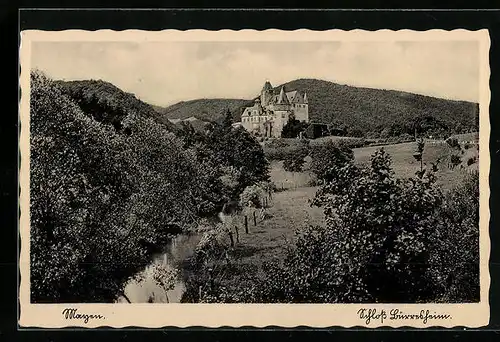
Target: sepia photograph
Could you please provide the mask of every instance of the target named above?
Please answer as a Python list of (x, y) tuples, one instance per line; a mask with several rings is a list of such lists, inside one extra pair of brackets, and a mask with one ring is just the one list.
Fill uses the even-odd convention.
[(26, 31), (21, 34), (21, 159), (20, 286), (21, 320), (30, 326), (197, 326), (244, 325), (314, 325), (373, 326), (480, 326), (488, 323), (488, 270), (489, 76), (487, 31), (299, 31), (101, 31), (66, 31), (56, 32)]

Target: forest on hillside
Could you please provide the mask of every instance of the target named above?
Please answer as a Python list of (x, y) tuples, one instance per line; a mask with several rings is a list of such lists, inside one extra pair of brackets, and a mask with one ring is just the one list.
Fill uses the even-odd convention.
[[(477, 132), (479, 125), (479, 107), (477, 103), (462, 101), (456, 101), (391, 90), (364, 88), (337, 84), (332, 82), (314, 79), (297, 79), (275, 87), (274, 91), (279, 91), (283, 85), (287, 91), (297, 90), (306, 92), (308, 96), (310, 121), (320, 123), (332, 124), (336, 131), (343, 135), (370, 138), (381, 138), (405, 136), (413, 136), (415, 132), (432, 136), (444, 138), (454, 134)], [(183, 119), (193, 116), (201, 120), (210, 121), (221, 120), (227, 108), (234, 114), (234, 121), (239, 121), (241, 113), (245, 107), (253, 104), (253, 100), (230, 99), (201, 99), (181, 102), (161, 110), (162, 116), (172, 119)]]
[(338, 84), (331, 82), (313, 79), (299, 79), (284, 84), (286, 91), (298, 90), (307, 91), (309, 103), (309, 110), (310, 120), (315, 122), (332, 123), (345, 127), (348, 135), (363, 135), (369, 137), (397, 136), (405, 133), (412, 135), (416, 127), (420, 133), (445, 137), (453, 134), (466, 133), (477, 131), (479, 126), (479, 104), (463, 101), (454, 101), (398, 91), (356, 87)]
[(186, 119), (192, 116), (204, 121), (216, 121), (222, 119), (226, 111), (229, 110), (233, 113), (233, 119), (235, 122), (240, 121), (241, 113), (240, 108), (253, 105), (252, 101), (241, 99), (199, 99), (180, 102), (165, 108), (156, 107), (156, 109), (162, 118), (173, 119)]

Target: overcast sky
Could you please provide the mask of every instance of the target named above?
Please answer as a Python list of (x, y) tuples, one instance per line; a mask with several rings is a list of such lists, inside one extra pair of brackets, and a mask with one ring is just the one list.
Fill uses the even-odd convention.
[(180, 101), (201, 98), (252, 98), (259, 93), (266, 79), (275, 85), (299, 78), (316, 78), (351, 85), (408, 91), (438, 97), (479, 102), (479, 58), (478, 43), (470, 41), (430, 42), (263, 42), (36, 42), (32, 44), (32, 67), (40, 69), (55, 79), (77, 80), (82, 79), (100, 79), (111, 82), (123, 90), (134, 93), (141, 99), (152, 104), (167, 105)]

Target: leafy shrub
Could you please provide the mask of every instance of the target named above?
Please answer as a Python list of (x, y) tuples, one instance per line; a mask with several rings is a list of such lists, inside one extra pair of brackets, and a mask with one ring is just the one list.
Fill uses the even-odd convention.
[(297, 155), (302, 153), (310, 148), (310, 140), (306, 139), (276, 139), (270, 144), (264, 147), (264, 151), (265, 155), (268, 160), (284, 161), (286, 159), (293, 159)]
[(325, 144), (313, 146), (311, 153), (312, 162), (311, 163), (311, 170), (315, 175), (318, 180), (328, 182), (335, 176), (332, 173), (333, 167), (344, 165), (350, 162), (354, 159), (354, 155), (352, 149), (350, 148), (344, 143), (340, 141), (334, 142), (330, 140), (325, 143)]
[(445, 201), (439, 211), (439, 220), (433, 233), (430, 258), (429, 264), (432, 265), (429, 271), (434, 282), (439, 301), (446, 302), (479, 302), (480, 287), (479, 282), (479, 172), (470, 172), (466, 178), (463, 184), (457, 187), (445, 196)]
[(267, 181), (269, 177), (269, 163), (264, 154), (262, 147), (253, 136), (241, 128), (231, 128), (230, 113), (226, 113), (227, 118), (221, 123), (213, 123), (205, 133), (198, 133), (194, 142), (190, 148), (193, 152), (200, 171), (197, 179), (190, 180), (199, 185), (200, 191), (195, 193), (197, 199), (199, 215), (206, 216), (214, 215), (221, 210), (223, 204), (233, 200), (237, 200), (245, 187), (263, 181)]
[(275, 139), (269, 140), (267, 141), (264, 146), (270, 148), (276, 148), (285, 147), (289, 145), (290, 143), (286, 141), (288, 140), (277, 138), (279, 139)]
[(450, 157), (451, 169), (452, 167), (452, 169), (461, 164), (461, 159), (460, 155), (456, 154), (452, 154)]
[(252, 206), (259, 208), (263, 207), (263, 203), (262, 200), (263, 198), (266, 194), (266, 190), (264, 190), (261, 186), (257, 185), (252, 185), (245, 188), (245, 189), (240, 196), (240, 204), (242, 207), (249, 206), (249, 204)]
[(302, 171), (303, 166), (305, 162), (305, 158), (309, 153), (308, 149), (306, 148), (298, 148), (291, 153), (285, 156), (283, 164), (283, 167), (285, 171), (295, 172), (299, 172)]
[(404, 180), (396, 180), (390, 167), (390, 157), (381, 149), (372, 156), (372, 163), (370, 169), (360, 169), (349, 162), (343, 165), (332, 165), (336, 175), (320, 188), (314, 204), (323, 207), (326, 219), (326, 227), (311, 227), (300, 233), (294, 247), (289, 252), (283, 264), (272, 271), (272, 279), (265, 280), (269, 284), (262, 295), (280, 302), (413, 302), (432, 299), (434, 289), (428, 275), (428, 257), (430, 238), (429, 232), (435, 225), (435, 218), (444, 196), (429, 176)]
[(290, 117), (287, 123), (283, 126), (282, 130), (281, 135), (284, 138), (297, 138), (301, 132), (306, 131), (304, 130), (308, 127), (308, 123), (302, 122), (298, 120), (293, 117)]
[(268, 181), (262, 181), (257, 184), (257, 185), (264, 190), (268, 194), (276, 191), (277, 188), (274, 182)]
[(475, 157), (470, 157), (467, 162), (467, 166), (469, 166), (475, 164), (477, 162), (477, 158)]
[(264, 154), (262, 147), (259, 143), (251, 134), (241, 127), (237, 128), (232, 128), (231, 126), (217, 125), (208, 132), (205, 142), (205, 146), (211, 150), (213, 159), (216, 164), (223, 166), (231, 166), (238, 170), (240, 174), (238, 181), (239, 185), (234, 193), (230, 194), (231, 199), (237, 199), (238, 195), (242, 192), (244, 188), (260, 181), (267, 181), (269, 178), (269, 163)]
[(448, 137), (450, 138), (446, 139), (446, 143), (453, 149), (460, 149), (460, 145), (457, 138), (455, 137)]

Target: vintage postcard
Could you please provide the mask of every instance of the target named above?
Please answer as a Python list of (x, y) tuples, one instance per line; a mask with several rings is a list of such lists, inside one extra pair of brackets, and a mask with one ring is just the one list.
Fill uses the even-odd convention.
[(489, 35), (487, 30), (373, 31), (188, 30), (142, 31), (21, 31), (20, 62), (20, 234), (19, 325), (24, 328), (99, 327), (366, 327), (482, 327), (489, 323), (489, 114)]

